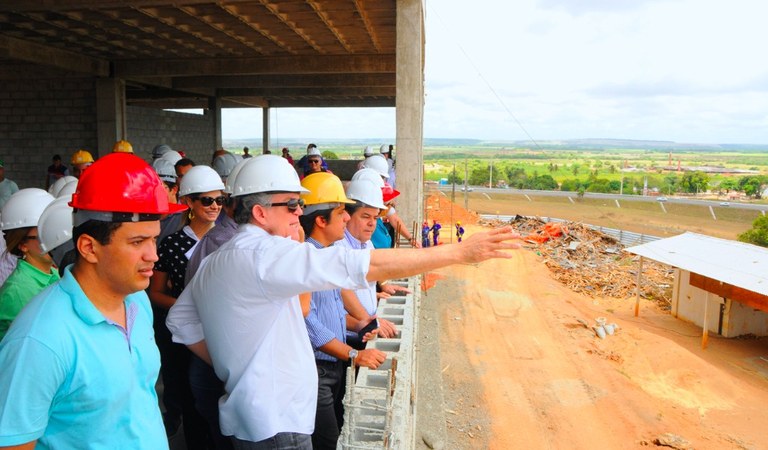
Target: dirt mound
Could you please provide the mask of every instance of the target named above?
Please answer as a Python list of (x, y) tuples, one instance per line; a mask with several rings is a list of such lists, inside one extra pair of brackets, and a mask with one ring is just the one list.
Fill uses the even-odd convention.
[(436, 220), (442, 224), (453, 223), (458, 221), (465, 225), (470, 225), (477, 224), (480, 220), (479, 215), (475, 212), (467, 210), (455, 203), (452, 203), (449, 198), (441, 193), (436, 193), (428, 196), (426, 200), (426, 216), (429, 221)]

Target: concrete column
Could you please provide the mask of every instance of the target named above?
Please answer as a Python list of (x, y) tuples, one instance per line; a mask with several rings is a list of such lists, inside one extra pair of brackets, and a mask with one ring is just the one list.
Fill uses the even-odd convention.
[(262, 122), (263, 136), (262, 134), (263, 146), (263, 153), (270, 149), (269, 145), (270, 143), (270, 107), (267, 106), (262, 108), (263, 115)]
[(424, 64), (424, 14), (422, 0), (397, 0), (396, 35), (396, 145), (395, 149), (397, 186), (402, 193), (397, 203), (397, 212), (410, 229), (414, 220), (421, 224), (424, 209), (423, 188), (423, 150)]
[(96, 85), (97, 143), (98, 148), (92, 150), (94, 157), (109, 153), (117, 141), (123, 139), (130, 139), (127, 135), (125, 90), (125, 83), (122, 79), (104, 78), (97, 78)]
[(221, 100), (217, 97), (209, 97), (208, 102), (208, 110), (213, 115), (213, 119), (212, 123), (214, 128), (213, 133), (213, 149), (217, 150), (223, 148), (222, 137), (221, 110)]

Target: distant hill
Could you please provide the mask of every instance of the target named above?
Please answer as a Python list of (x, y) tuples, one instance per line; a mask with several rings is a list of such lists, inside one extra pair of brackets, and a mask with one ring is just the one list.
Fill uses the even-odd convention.
[[(723, 152), (768, 152), (768, 145), (762, 144), (717, 144), (683, 143), (667, 141), (618, 139), (598, 138), (586, 139), (552, 140), (539, 140), (535, 142), (530, 140), (493, 140), (471, 139), (437, 138), (424, 138), (424, 147), (495, 147), (558, 150), (591, 150), (634, 149), (665, 152), (670, 151)], [(363, 147), (367, 145), (376, 146), (385, 143), (394, 143), (395, 138), (376, 138), (354, 139), (335, 138), (330, 139), (292, 138), (283, 138), (275, 147), (288, 147), (293, 150), (306, 148), (307, 143), (314, 142), (321, 146), (358, 146)], [(262, 145), (262, 139), (224, 139), (224, 148), (240, 148), (247, 146), (253, 149), (260, 149)]]

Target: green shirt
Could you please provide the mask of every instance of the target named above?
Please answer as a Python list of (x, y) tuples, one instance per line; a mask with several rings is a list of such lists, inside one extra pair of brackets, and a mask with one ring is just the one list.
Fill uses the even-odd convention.
[(4, 337), (11, 324), (22, 309), (31, 299), (45, 288), (60, 279), (58, 271), (53, 267), (50, 274), (46, 274), (20, 258), (18, 264), (0, 289), (0, 340)]

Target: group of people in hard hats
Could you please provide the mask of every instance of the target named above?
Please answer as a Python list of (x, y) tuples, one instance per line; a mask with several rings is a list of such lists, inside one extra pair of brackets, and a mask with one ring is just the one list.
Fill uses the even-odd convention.
[[(461, 246), (443, 245), (425, 250), (376, 247), (373, 242), (381, 218), (397, 216), (390, 204), (399, 193), (387, 181), (392, 175), (376, 162), (366, 162), (346, 186), (332, 173), (320, 170), (301, 177), (287, 159), (273, 154), (240, 159), (218, 154), (209, 166), (196, 164), (167, 148), (154, 148), (152, 164), (129, 152), (116, 151), (91, 162), (74, 182), (56, 181), (49, 192), (32, 188), (13, 194), (0, 215), (0, 226), (19, 263), (7, 280), (10, 304), (19, 305), (0, 344), (0, 446), (157, 449), (168, 448), (168, 436), (182, 423), (188, 448), (285, 449), (336, 448), (343, 415), (344, 374), (348, 365), (378, 368), (388, 356), (364, 343), (376, 336), (395, 337), (395, 325), (377, 316), (378, 298), (397, 293), (399, 289), (383, 282), (457, 263), (472, 263), (507, 255), (518, 236), (506, 228), (475, 234)], [(155, 383), (162, 370), (166, 414), (161, 414)], [(69, 254), (70, 264), (60, 262)]]

